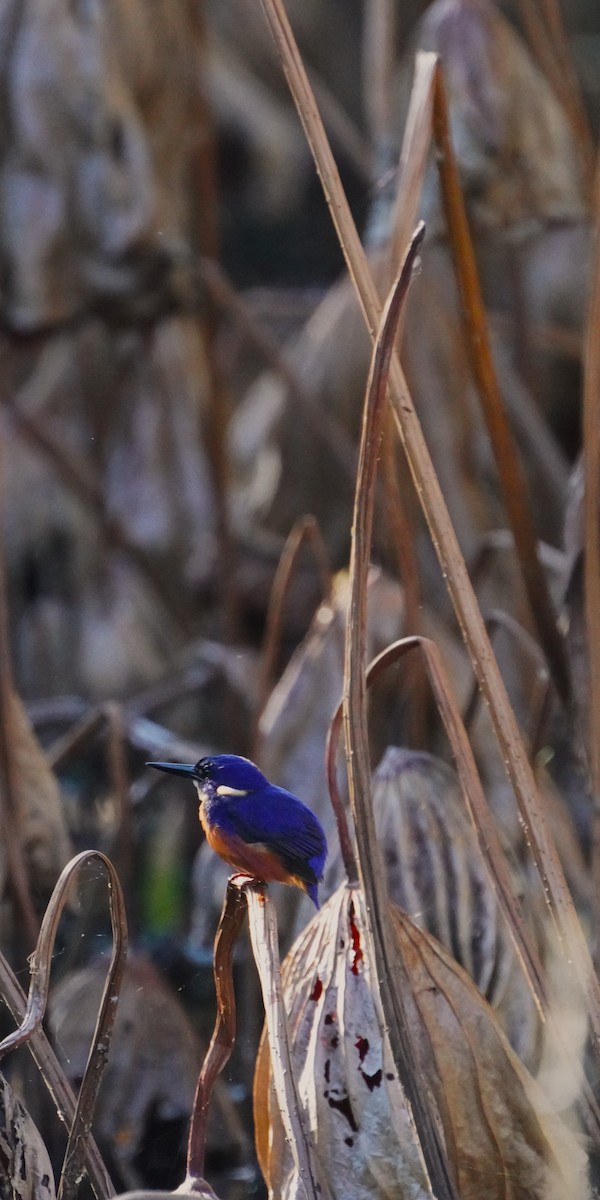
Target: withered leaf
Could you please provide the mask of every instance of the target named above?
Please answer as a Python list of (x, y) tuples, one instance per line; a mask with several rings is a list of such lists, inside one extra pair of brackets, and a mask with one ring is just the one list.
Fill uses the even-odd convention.
[[(15, 795), (18, 817), (18, 830), (31, 883), (46, 901), (62, 869), (72, 854), (57, 781), (49, 767), (41, 747), (32, 729), (19, 696), (13, 691), (9, 700), (8, 723), (8, 738), (12, 754)], [(0, 845), (0, 864), (3, 857)]]
[[(492, 1005), (513, 1047), (531, 1070), (538, 1064), (541, 1028), (538, 1012), (516, 954), (513, 942), (454, 771), (442, 761), (426, 753), (389, 746), (373, 777), (373, 809), (385, 865), (390, 899), (444, 945)], [(521, 880), (515, 877), (516, 891), (521, 891)]]
[[(96, 1134), (113, 1147), (115, 1155), (123, 1164), (131, 1163), (140, 1147), (150, 1114), (158, 1121), (187, 1121), (191, 1110), (200, 1061), (200, 1047), (185, 1012), (176, 997), (149, 962), (138, 958), (127, 962), (107, 1065), (99, 1095), (94, 1124)], [(68, 975), (52, 993), (50, 1011), (50, 1026), (68, 1076), (75, 1085), (83, 1074), (92, 1037), (106, 965), (100, 962)], [(230, 1149), (237, 1132), (235, 1118), (218, 1090), (214, 1100), (218, 1112), (212, 1114), (208, 1136), (211, 1145)]]
[[(399, 1200), (429, 1195), (414, 1140), (404, 1097), (377, 1014), (366, 952), (364, 899), (359, 888), (340, 888), (299, 938), (283, 966), (283, 981), (299, 1092), (316, 1146), (321, 1170), (334, 1198), (349, 1200), (377, 1197)], [(408, 983), (404, 1000), (418, 1054), (418, 1068), (438, 1108), (461, 1200), (530, 1200), (581, 1200), (588, 1195), (585, 1156), (576, 1137), (565, 1127), (511, 1048), (491, 1009), (470, 980), (438, 942), (394, 908), (393, 918)], [(267, 1093), (263, 1045), (257, 1071), (255, 1103), (259, 1133), (258, 1150), (272, 1196), (279, 1195), (292, 1170), (273, 1096)], [(265, 1129), (264, 1112), (269, 1104), (269, 1129)]]
[(15, 1095), (6, 1080), (0, 1075), (0, 1194), (3, 1200), (54, 1200), (55, 1190), (53, 1173), (46, 1147), (36, 1126), (23, 1104)]

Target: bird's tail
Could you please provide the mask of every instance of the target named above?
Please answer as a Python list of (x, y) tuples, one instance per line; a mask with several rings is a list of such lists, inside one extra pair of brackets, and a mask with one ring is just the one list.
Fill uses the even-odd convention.
[(306, 893), (314, 903), (315, 906), (319, 911), (320, 907), (318, 896), (318, 883), (306, 882), (302, 883)]

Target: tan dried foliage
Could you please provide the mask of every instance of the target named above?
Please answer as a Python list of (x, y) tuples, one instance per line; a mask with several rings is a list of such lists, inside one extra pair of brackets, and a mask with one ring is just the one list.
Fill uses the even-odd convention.
[[(8, 740), (12, 755), (18, 832), (21, 838), (25, 862), (31, 885), (45, 904), (61, 871), (72, 855), (72, 851), (64, 817), (58, 782), (49, 767), (42, 749), (32, 729), (19, 696), (13, 691), (10, 695), (8, 710)], [(5, 872), (3, 847), (0, 842), (0, 882)]]
[[(157, 1120), (187, 1120), (192, 1105), (200, 1058), (200, 1048), (184, 1011), (176, 998), (149, 962), (134, 958), (126, 967), (108, 1061), (99, 1096), (93, 1125), (97, 1136), (111, 1145), (117, 1159), (127, 1168), (140, 1148), (146, 1124), (152, 1112)], [(67, 976), (52, 993), (50, 1008), (50, 1026), (70, 1081), (76, 1085), (83, 1075), (95, 1024), (100, 993), (105, 974), (105, 963), (99, 962)]]
[(436, 0), (428, 9), (414, 36), (418, 48), (435, 52), (441, 56), (451, 116), (452, 135), (467, 199), (476, 220), (489, 228), (530, 233), (532, 225), (558, 221), (579, 222), (587, 216), (581, 163), (567, 117), (550, 85), (513, 29), (489, 0)]
[(96, 8), (93, 15), (66, 0), (24, 6), (17, 0), (4, 5), (0, 44), (3, 59), (10, 56), (11, 70), (5, 70), (6, 106), (13, 114), (0, 170), (0, 259), (5, 287), (2, 298), (3, 320), (21, 330), (68, 320), (101, 302), (121, 303), (129, 316), (146, 317), (178, 292), (177, 267), (190, 216), (183, 180), (198, 133), (197, 68), (192, 5), (155, 4), (150, 22), (143, 0), (121, 0)]
[[(531, 1071), (537, 1066), (541, 1031), (538, 1011), (526, 981), (462, 795), (456, 772), (430, 754), (390, 747), (373, 775), (373, 804), (378, 835), (384, 859), (390, 899), (411, 917), (417, 925), (433, 935), (460, 964), (493, 1007), (510, 1043)], [(544, 919), (544, 910), (529, 906), (529, 916)], [(517, 877), (515, 863), (515, 888), (521, 892), (526, 884)]]
[[(365, 906), (360, 889), (341, 887), (298, 940), (283, 966), (283, 983), (301, 1102), (307, 1115), (322, 1172), (334, 1198), (354, 1200), (377, 1197), (401, 1200), (428, 1195), (403, 1095), (373, 1003), (369, 968), (364, 949)], [(581, 1200), (588, 1195), (585, 1156), (576, 1137), (568, 1131), (510, 1047), (492, 1011), (468, 977), (439, 944), (397, 909), (391, 910), (411, 986), (404, 999), (419, 1053), (419, 1066), (427, 1080), (442, 1123), (449, 1159), (455, 1172), (461, 1200), (478, 1200), (484, 1193), (489, 1200)], [(286, 1194), (286, 1180), (291, 1176), (291, 1159), (268, 1082), (265, 1043), (259, 1054), (255, 1091), (255, 1120), (259, 1159), (273, 1197)]]
[(5, 1079), (0, 1075), (0, 1190), (3, 1200), (54, 1200), (55, 1188), (52, 1168), (46, 1147), (35, 1124), (24, 1106), (14, 1093)]

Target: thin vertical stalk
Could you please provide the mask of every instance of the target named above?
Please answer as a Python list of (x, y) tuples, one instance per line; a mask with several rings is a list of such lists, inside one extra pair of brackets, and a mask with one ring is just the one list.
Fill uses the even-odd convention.
[(473, 245), (469, 229), (461, 185), (451, 140), (447, 104), (441, 69), (438, 64), (433, 109), (433, 131), (438, 152), (437, 161), (453, 260), (459, 291), (468, 352), (494, 455), (505, 506), (529, 603), (530, 612), (564, 706), (569, 707), (572, 692), (569, 667), (564, 642), (558, 630), (556, 617), (546, 577), (538, 557), (536, 536), (531, 517), (531, 505), (519, 456), (504, 409), (494, 365)]
[(207, 1121), (211, 1096), (217, 1078), (230, 1057), (235, 1042), (236, 1026), (236, 1013), (232, 963), (233, 951), (246, 914), (246, 897), (239, 887), (229, 881), (223, 908), (215, 940), (213, 961), (216, 993), (217, 1015), (213, 1035), (199, 1076), (193, 1107), (188, 1140), (186, 1185), (192, 1190), (195, 1183), (203, 1178), (204, 1172)]
[(397, 945), (389, 925), (389, 905), (384, 870), (376, 835), (371, 799), (366, 690), (367, 594), (378, 454), (387, 408), (387, 383), (397, 324), (406, 296), (418, 247), (425, 231), (422, 225), (410, 245), (404, 266), (386, 304), (375, 346), (367, 389), (361, 437), (350, 556), (350, 595), (345, 648), (343, 713), (349, 793), (356, 833), (360, 879), (365, 893), (369, 954), (378, 978), (383, 1015), (388, 1028), (393, 1057), (412, 1113), (429, 1177), (437, 1200), (451, 1200), (458, 1195), (435, 1111), (431, 1108), (428, 1089), (424, 1085), (404, 1000), (406, 980)]
[(251, 881), (244, 884), (244, 891), (247, 902), (251, 942), (262, 989), (274, 1087), (286, 1136), (298, 1175), (308, 1200), (328, 1200), (329, 1192), (324, 1179), (319, 1179), (314, 1148), (308, 1132), (298, 1095), (289, 1039), (285, 1006), (282, 993), (279, 956), (277, 922), (274, 906), (259, 883)]

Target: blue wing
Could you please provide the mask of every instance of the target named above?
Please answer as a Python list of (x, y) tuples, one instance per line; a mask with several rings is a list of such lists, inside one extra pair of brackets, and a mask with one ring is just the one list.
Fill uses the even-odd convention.
[(316, 883), (321, 879), (327, 852), (326, 838), (318, 818), (297, 798), (290, 793), (273, 785), (268, 785), (258, 791), (252, 792), (235, 800), (235, 830), (248, 843), (262, 843), (275, 853), (290, 872), (308, 883)]

